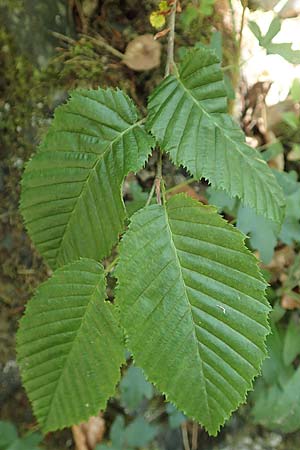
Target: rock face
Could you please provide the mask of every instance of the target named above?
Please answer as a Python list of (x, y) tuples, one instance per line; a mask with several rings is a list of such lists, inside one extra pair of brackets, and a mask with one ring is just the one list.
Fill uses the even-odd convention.
[(14, 38), (15, 44), (19, 49), (21, 53), (25, 54), (35, 64), (41, 67), (45, 66), (49, 58), (53, 55), (55, 47), (57, 44), (57, 39), (52, 36), (51, 32), (54, 31), (66, 34), (73, 34), (73, 25), (70, 20), (71, 15), (68, 12), (68, 3), (64, 0), (48, 0), (44, 1), (26, 0), (16, 5), (15, 2), (10, 2), (5, 0), (0, 7), (0, 22), (3, 23)]

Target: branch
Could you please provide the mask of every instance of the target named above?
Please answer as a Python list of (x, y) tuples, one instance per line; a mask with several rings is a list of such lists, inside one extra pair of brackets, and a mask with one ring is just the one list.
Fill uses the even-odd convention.
[(174, 51), (175, 29), (175, 21), (177, 4), (177, 0), (174, 0), (173, 5), (172, 5), (169, 17), (169, 29), (170, 29), (168, 37), (167, 54), (167, 59), (165, 73), (165, 77), (167, 77), (173, 69), (174, 63)]

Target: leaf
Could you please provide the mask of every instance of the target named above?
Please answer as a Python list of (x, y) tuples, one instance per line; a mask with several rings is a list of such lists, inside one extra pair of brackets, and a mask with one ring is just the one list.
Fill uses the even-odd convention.
[(294, 172), (281, 172), (274, 170), (274, 174), (278, 182), (281, 186), (285, 196), (286, 200), (286, 209), (284, 222), (283, 222), (280, 234), (280, 238), (282, 242), (291, 245), (295, 241), (300, 243), (300, 222), (299, 224), (300, 216), (300, 184), (297, 180), (297, 174)]
[(282, 154), (284, 151), (283, 145), (282, 145), (280, 141), (276, 141), (272, 143), (271, 143), (263, 153), (261, 153), (261, 157), (266, 161), (269, 161), (276, 158), (277, 156)]
[(143, 373), (141, 369), (137, 367), (131, 366), (123, 377), (120, 383), (121, 401), (126, 408), (131, 411), (135, 409), (140, 405), (141, 401), (145, 398), (150, 399), (153, 394), (153, 390), (152, 386), (145, 378)]
[(267, 54), (277, 54), (292, 64), (300, 64), (300, 50), (293, 50), (292, 48), (292, 44), (290, 43), (272, 43), (267, 46), (266, 51), (267, 49)]
[(256, 423), (258, 423), (268, 428), (281, 431), (287, 433), (293, 432), (299, 429), (300, 425), (300, 369), (299, 367), (288, 382), (281, 388), (277, 385), (273, 385), (268, 389), (261, 393), (252, 411)]
[(218, 210), (219, 211), (223, 211), (230, 215), (236, 216), (238, 211), (239, 203), (238, 199), (230, 197), (225, 191), (213, 189), (212, 187), (208, 187), (206, 191), (206, 194), (208, 198), (210, 204), (216, 206)]
[(159, 11), (153, 11), (150, 16), (150, 24), (156, 29), (162, 28), (165, 25), (166, 21), (165, 16)]
[(255, 258), (243, 245), (244, 236), (221, 218), (213, 207), (202, 205), (193, 199), (178, 194), (169, 200), (166, 207), (155, 205), (144, 208), (133, 215), (129, 229), (121, 242), (119, 263), (116, 270), (118, 280), (117, 303), (120, 310), (120, 318), (128, 336), (128, 345), (137, 364), (142, 367), (149, 379), (181, 410), (204, 425), (210, 434), (215, 435), (222, 424), (245, 398), (246, 391), (251, 389), (253, 377), (258, 374), (262, 360), (265, 356), (264, 340), (268, 332), (267, 315), (270, 307), (264, 297), (265, 284), (259, 272)]
[(281, 21), (279, 17), (277, 16), (275, 16), (273, 20), (271, 22), (268, 30), (264, 37), (260, 39), (260, 45), (264, 47), (268, 46), (271, 42), (274, 37), (280, 32), (281, 28)]
[(127, 426), (125, 433), (125, 440), (126, 444), (130, 447), (143, 447), (149, 443), (153, 440), (157, 433), (157, 427), (150, 424), (142, 417), (139, 416)]
[(271, 332), (267, 339), (268, 358), (264, 360), (262, 368), (262, 378), (264, 382), (268, 385), (277, 384), (282, 387), (286, 384), (293, 374), (293, 368), (285, 366), (283, 359), (283, 333), (279, 333), (282, 331), (273, 324), (272, 324), (271, 328)]
[(40, 433), (31, 433), (21, 438), (19, 438), (7, 449), (5, 450), (39, 450), (42, 448), (36, 446), (42, 441), (42, 437)]
[(262, 216), (257, 215), (252, 209), (241, 206), (238, 211), (237, 218), (237, 228), (246, 234), (250, 235), (250, 242), (251, 248), (259, 251), (259, 254), (264, 264), (268, 264), (271, 260), (277, 243), (277, 238), (279, 234), (280, 230), (279, 224), (268, 219)]
[(254, 210), (240, 205), (238, 201), (229, 197), (223, 190), (216, 190), (210, 187), (206, 190), (210, 204), (217, 206), (219, 210), (226, 212), (228, 214), (237, 218), (236, 225), (238, 229), (249, 236), (249, 242), (252, 249), (260, 251), (259, 252), (260, 257), (265, 264), (267, 264), (271, 261), (275, 248), (277, 244), (277, 240), (280, 230), (279, 224), (264, 217), (256, 214)]
[(289, 322), (287, 330), (285, 335), (283, 347), (283, 358), (285, 365), (290, 365), (294, 360), (299, 353), (300, 355), (300, 324), (298, 319), (297, 321), (297, 316), (292, 317)]
[(202, 0), (200, 4), (200, 12), (204, 17), (208, 17), (212, 15), (214, 11), (214, 9), (213, 7), (215, 3), (215, 0)]
[(252, 21), (250, 21), (249, 20), (248, 25), (251, 31), (258, 40), (260, 43), (262, 39), (262, 34), (260, 29), (256, 22)]
[(182, 423), (186, 421), (186, 417), (179, 411), (177, 409), (172, 403), (168, 403), (166, 407), (166, 411), (168, 414), (168, 419), (170, 428), (173, 429), (178, 428)]
[(272, 41), (274, 37), (278, 34), (281, 29), (281, 22), (279, 17), (275, 17), (272, 21), (268, 30), (265, 36), (263, 36), (259, 27), (255, 22), (251, 21), (249, 23), (249, 27), (252, 32), (258, 40), (261, 47), (265, 48), (268, 54), (277, 54), (285, 59), (292, 64), (300, 64), (300, 50), (292, 50), (292, 43), (273, 43)]
[(248, 206), (255, 209), (257, 213), (278, 222), (282, 220), (284, 201), (283, 195), (267, 164), (261, 160), (257, 151), (245, 144), (243, 134), (240, 128), (227, 113), (227, 100), (223, 77), (218, 58), (213, 51), (203, 48), (199, 48), (188, 52), (179, 68), (178, 74), (168, 76), (156, 89), (150, 97), (148, 106), (149, 110), (149, 117), (146, 125), (156, 137), (161, 147), (169, 153), (174, 164), (185, 166), (195, 179), (206, 178), (214, 188), (225, 190), (231, 197), (238, 196)]
[(140, 448), (146, 445), (153, 440), (157, 433), (157, 427), (152, 425), (145, 421), (143, 417), (138, 417), (134, 420), (126, 427), (125, 426), (124, 416), (119, 415), (116, 418), (111, 428), (110, 433), (110, 437), (112, 445), (111, 447), (105, 445), (101, 445), (96, 448), (100, 450), (105, 450), (109, 449), (114, 450), (129, 450), (136, 447)]
[(222, 34), (220, 31), (216, 31), (211, 34), (210, 47), (211, 49), (215, 50), (216, 53), (220, 61), (222, 60), (222, 56), (223, 52), (222, 48), (223, 42)]
[(0, 450), (6, 450), (18, 437), (17, 432), (15, 426), (11, 423), (10, 422), (0, 421)]
[(300, 102), (300, 80), (299, 78), (295, 78), (292, 84), (290, 93), (293, 101), (296, 102)]
[(198, 7), (193, 5), (194, 4), (188, 4), (180, 16), (180, 21), (184, 29), (188, 29), (195, 20), (199, 18), (200, 12)]
[(40, 433), (30, 433), (23, 437), (22, 438), (18, 437), (17, 431), (15, 426), (11, 422), (0, 421), (0, 450), (39, 450), (40, 447), (36, 446), (42, 441), (42, 437)]
[(124, 177), (131, 171), (137, 171), (146, 162), (153, 140), (144, 130), (135, 107), (130, 99), (119, 90), (106, 89), (74, 91), (68, 103), (56, 109), (55, 116), (51, 127), (38, 152), (27, 165), (22, 182), (21, 210), (30, 235), (37, 248), (53, 268), (63, 265), (82, 256), (98, 260), (108, 255), (122, 230), (125, 216), (125, 210), (121, 194), (121, 188)]
[(124, 436), (125, 424), (124, 417), (120, 415), (118, 415), (115, 420), (111, 427), (110, 432), (110, 438), (114, 448), (115, 446), (116, 450), (122, 448), (123, 444)]
[(135, 212), (145, 206), (147, 200), (149, 195), (149, 192), (144, 192), (142, 188), (138, 182), (134, 181), (130, 183), (129, 187), (131, 196), (132, 196), (132, 200), (128, 200), (126, 203), (126, 210), (129, 217)]
[(106, 295), (104, 273), (102, 266), (97, 262), (86, 259), (81, 259), (57, 270), (52, 277), (42, 285), (28, 304), (17, 335), (17, 344), (18, 360), (24, 385), (32, 403), (34, 412), (44, 433), (85, 421), (91, 416), (97, 415), (100, 409), (105, 407), (107, 399), (114, 393), (115, 386), (120, 376), (120, 366), (124, 358), (124, 351), (121, 333), (118, 326), (113, 305), (105, 300)]

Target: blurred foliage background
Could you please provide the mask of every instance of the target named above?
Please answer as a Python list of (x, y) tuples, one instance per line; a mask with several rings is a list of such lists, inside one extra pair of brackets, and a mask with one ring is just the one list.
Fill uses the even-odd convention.
[[(273, 307), (271, 318), (272, 333), (268, 340), (269, 356), (247, 404), (234, 414), (217, 439), (210, 439), (203, 430), (168, 403), (145, 378), (143, 372), (132, 363), (130, 356), (115, 396), (109, 403), (106, 411), (85, 424), (41, 437), (19, 377), (15, 353), (15, 333), (26, 302), (38, 284), (50, 275), (50, 271), (33, 248), (25, 231), (18, 210), (21, 177), (24, 165), (33, 153), (50, 122), (55, 107), (65, 101), (69, 90), (77, 87), (118, 86), (130, 95), (144, 113), (147, 96), (162, 78), (166, 49), (166, 36), (154, 42), (151, 36), (165, 28), (154, 30), (149, 20), (152, 13), (158, 10), (158, 0), (0, 0), (0, 336), (0, 450), (70, 449), (87, 450), (131, 450), (138, 449), (161, 450), (265, 450), (270, 449), (291, 450), (300, 448), (300, 258), (300, 118), (300, 51), (283, 31), (299, 24), (300, 7), (298, 1), (254, 0), (182, 0), (176, 28), (176, 57), (180, 58), (191, 45), (210, 45), (221, 58), (230, 103), (229, 107), (245, 131), (250, 144), (260, 149), (263, 157), (269, 163), (284, 191), (287, 203), (286, 219), (281, 230), (220, 192), (214, 191), (203, 182), (193, 184), (184, 170), (177, 171), (165, 157), (165, 177), (169, 188), (179, 183), (175, 192), (183, 191), (199, 200), (217, 205), (224, 216), (249, 236), (247, 243), (262, 261), (262, 267), (269, 284), (268, 297)], [(137, 176), (130, 175), (125, 183), (124, 196), (130, 214), (143, 204), (154, 179), (155, 154)], [(286, 73), (283, 88), (274, 76), (279, 71)]]

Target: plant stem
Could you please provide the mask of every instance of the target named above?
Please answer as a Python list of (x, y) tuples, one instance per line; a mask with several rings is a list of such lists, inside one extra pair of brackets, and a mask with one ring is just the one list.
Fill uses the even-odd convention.
[(229, 0), (229, 4), (231, 13), (232, 27), (233, 34), (233, 38), (236, 48), (237, 46), (237, 29), (235, 17), (235, 13), (234, 8), (232, 2), (232, 0)]
[(178, 185), (173, 186), (165, 191), (166, 194), (172, 193), (175, 190), (180, 189), (180, 188), (193, 183), (198, 181), (193, 178), (191, 178), (183, 182), (178, 184)]
[[(238, 90), (240, 82), (240, 76), (241, 56), (241, 52), (243, 33), (245, 22), (245, 17), (246, 9), (248, 5), (248, 0), (241, 0), (242, 6), (243, 7), (238, 39), (237, 38), (237, 32), (235, 20), (234, 15), (234, 11), (231, 0), (229, 0), (232, 13), (232, 17), (234, 28), (234, 39), (236, 51), (236, 62), (233, 69), (232, 76), (232, 87), (235, 92)], [(232, 114), (234, 111), (235, 103), (234, 99), (229, 102), (229, 112)]]
[(182, 436), (183, 443), (184, 449), (185, 450), (190, 450), (189, 440), (188, 437), (187, 426), (186, 422), (183, 422), (181, 426)]
[(238, 46), (238, 60), (240, 64), (240, 62), (241, 50), (243, 34), (243, 31), (245, 23), (245, 15), (246, 9), (248, 5), (248, 0), (243, 0), (242, 3), (243, 8), (241, 20), (239, 35)]
[(192, 449), (190, 450), (197, 450), (198, 446), (198, 424), (195, 422), (193, 422), (192, 431)]
[(89, 40), (97, 46), (105, 49), (113, 55), (122, 60), (124, 58), (124, 54), (113, 47), (106, 42), (106, 41), (101, 35), (97, 34), (96, 37), (86, 35), (82, 34), (82, 36)]
[[(169, 18), (169, 31), (167, 47), (167, 58), (165, 72), (165, 77), (167, 77), (172, 71), (174, 67), (174, 51), (175, 29), (175, 22), (176, 14), (177, 0), (174, 1), (171, 7)], [(161, 206), (162, 200), (165, 205), (166, 198), (166, 194), (164, 181), (162, 176), (163, 154), (161, 149), (158, 149), (158, 153), (157, 170), (155, 179), (148, 199), (146, 205), (150, 203), (155, 189), (156, 193), (157, 203)]]
[(175, 29), (175, 22), (176, 14), (177, 0), (174, 0), (174, 2), (171, 8), (169, 19), (169, 29), (170, 29), (168, 37), (167, 52), (167, 59), (165, 73), (165, 77), (167, 77), (173, 69), (174, 65), (174, 51)]
[(162, 203), (161, 198), (161, 194), (162, 176), (162, 152), (163, 151), (159, 150), (158, 157), (157, 168), (157, 172), (155, 180), (155, 186), (157, 202), (160, 206)]
[(156, 181), (155, 183), (156, 178), (155, 176), (155, 178), (151, 188), (147, 201), (145, 205), (145, 206), (149, 206), (150, 203), (153, 197), (156, 185)]
[(120, 256), (116, 256), (108, 265), (105, 269), (105, 273), (107, 274), (110, 273), (118, 261), (119, 257)]

